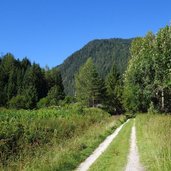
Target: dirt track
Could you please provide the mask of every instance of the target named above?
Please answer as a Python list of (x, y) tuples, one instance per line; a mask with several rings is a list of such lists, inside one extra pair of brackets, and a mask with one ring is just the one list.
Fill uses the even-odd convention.
[(81, 163), (77, 170), (78, 171), (87, 171), (90, 167), (102, 153), (106, 150), (109, 145), (114, 139), (118, 134), (124, 125), (130, 120), (126, 120), (128, 121), (126, 122), (116, 129), (113, 134), (109, 135), (99, 146), (85, 161)]
[(128, 157), (128, 161), (125, 171), (144, 171), (144, 169), (140, 163), (139, 159), (138, 150), (136, 143), (136, 133), (135, 122), (132, 128), (130, 143), (131, 144), (130, 148), (130, 152)]

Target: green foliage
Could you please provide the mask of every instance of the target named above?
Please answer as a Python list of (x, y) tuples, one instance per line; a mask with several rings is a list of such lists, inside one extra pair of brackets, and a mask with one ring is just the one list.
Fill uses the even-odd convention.
[(154, 106), (153, 102), (151, 102), (148, 110), (148, 114), (157, 114), (158, 113)]
[[(13, 93), (14, 88), (12, 75), (15, 75), (11, 72), (12, 68), (13, 70), (15, 65), (16, 64), (13, 55), (8, 53), (8, 54), (5, 55), (2, 59), (0, 65), (0, 106), (1, 106), (5, 105), (11, 96), (14, 92)], [(9, 83), (9, 87), (8, 84), (8, 80), (10, 80)]]
[(34, 100), (36, 104), (37, 100), (45, 96), (46, 93), (47, 95), (46, 84), (44, 73), (40, 67), (40, 66), (34, 63), (32, 66), (27, 69), (25, 74), (24, 76), (23, 85), (22, 89), (23, 87), (23, 93), (26, 93), (24, 92), (28, 90), (26, 89), (33, 89), (31, 88), (35, 89), (35, 93), (34, 95), (35, 99), (32, 99)]
[(16, 96), (11, 98), (11, 99), (8, 103), (9, 107), (11, 108), (22, 109), (20, 108), (27, 109), (27, 104), (28, 102), (25, 96), (23, 95), (18, 95)]
[(51, 70), (47, 70), (45, 73), (45, 77), (47, 81), (48, 90), (54, 86), (57, 85), (60, 87), (61, 91), (62, 91), (64, 90), (63, 83), (61, 75), (61, 71), (57, 68), (52, 68)]
[(65, 95), (64, 94), (63, 90), (61, 90), (60, 86), (56, 85), (50, 88), (52, 89), (49, 90), (47, 98), (49, 99), (51, 105), (52, 101), (54, 101), (54, 104), (52, 105), (58, 105), (56, 104), (60, 101), (58, 100), (63, 100)]
[(116, 65), (114, 64), (111, 69), (111, 70), (107, 76), (106, 79), (106, 93), (107, 91), (106, 105), (107, 111), (113, 114), (119, 114), (124, 112), (124, 110), (122, 104), (122, 91), (123, 89), (121, 77), (118, 71), (117, 70)]
[[(104, 139), (106, 134), (108, 134), (109, 130), (106, 130), (107, 123), (113, 122), (113, 118), (110, 118), (108, 114), (102, 110), (93, 108), (89, 109), (82, 108), (81, 111), (79, 105), (75, 106), (71, 105), (64, 108), (32, 110), (9, 110), (1, 108), (0, 113), (0, 170), (20, 170), (22, 164), (22, 169), (26, 168), (30, 168), (30, 170), (41, 170), (48, 165), (43, 161), (46, 160), (50, 160), (51, 166), (47, 166), (47, 170), (55, 170), (55, 168), (60, 168), (65, 169), (67, 168), (66, 164), (71, 168), (76, 167), (82, 160), (86, 158), (100, 142)], [(71, 158), (77, 162), (72, 162)], [(51, 155), (49, 154), (50, 152), (55, 154)], [(57, 159), (54, 155), (58, 155)], [(82, 144), (85, 142), (86, 146)], [(54, 168), (51, 169), (52, 165)]]
[(83, 105), (91, 107), (93, 106), (93, 107), (100, 103), (101, 103), (101, 101), (103, 96), (104, 86), (103, 88), (103, 83), (98, 74), (91, 58), (89, 58), (85, 64), (80, 68), (79, 72), (76, 76), (76, 96), (77, 100), (83, 104)]
[(171, 64), (170, 50), (171, 48), (171, 27), (167, 26), (162, 29), (155, 35), (151, 32), (147, 34), (144, 38), (139, 38), (135, 39), (132, 43), (131, 50), (131, 59), (129, 62), (128, 68), (125, 74), (124, 86), (124, 102), (125, 108), (129, 111), (133, 111), (133, 112), (137, 111), (146, 112), (150, 106), (152, 101), (156, 110), (168, 112), (171, 111), (171, 95), (171, 84), (170, 86), (171, 78), (170, 72)]
[(105, 79), (106, 75), (107, 75), (111, 68), (114, 61), (116, 65), (119, 72), (122, 73), (124, 72), (127, 66), (128, 61), (129, 57), (129, 50), (132, 39), (103, 39), (101, 40), (95, 40), (90, 42), (81, 49), (70, 56), (65, 60), (63, 64), (58, 67), (62, 70), (61, 71), (66, 94), (69, 95), (74, 95), (75, 93), (74, 85), (75, 81), (73, 76), (77, 73), (78, 73), (80, 67), (86, 62), (89, 57), (92, 57), (92, 59), (97, 69), (97, 71), (102, 79)]
[(44, 107), (55, 106), (62, 104), (60, 103), (65, 103), (65, 100), (64, 102), (60, 101), (63, 100), (65, 96), (64, 92), (62, 91), (64, 90), (61, 90), (60, 86), (56, 85), (52, 87), (51, 88), (49, 91), (47, 96), (39, 100), (38, 104), (37, 102), (37, 107), (39, 108), (43, 107), (42, 108)]
[(27, 88), (23, 93), (13, 97), (11, 99), (8, 103), (8, 107), (10, 108), (23, 109), (32, 109), (36, 107), (37, 99), (36, 89), (35, 88), (30, 86), (30, 87)]
[[(21, 61), (14, 58), (12, 54), (7, 54), (3, 56), (2, 55), (0, 66), (0, 106), (4, 106), (12, 108), (18, 108), (31, 109), (35, 108), (37, 103), (40, 99), (45, 97), (48, 96), (48, 101), (49, 99), (48, 105), (57, 105), (61, 99), (62, 100), (65, 98), (64, 89), (62, 82), (62, 78), (59, 69), (54, 69), (46, 71), (44, 69), (40, 68), (40, 66), (34, 63), (32, 65), (31, 62), (26, 58), (25, 58)], [(38, 106), (44, 106), (42, 101)]]
[(49, 99), (47, 97), (43, 97), (45, 98), (40, 99), (38, 103), (37, 102), (37, 107), (40, 108), (44, 108), (49, 106)]
[(65, 99), (62, 101), (63, 105), (67, 104), (71, 104), (76, 102), (76, 98), (72, 96), (65, 96)]

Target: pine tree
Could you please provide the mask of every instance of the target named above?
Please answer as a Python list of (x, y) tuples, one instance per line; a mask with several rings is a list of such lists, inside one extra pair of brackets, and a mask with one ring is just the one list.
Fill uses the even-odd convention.
[(5, 80), (5, 75), (2, 65), (0, 65), (0, 106), (4, 106), (6, 104), (7, 98), (5, 90), (6, 81)]
[(12, 69), (11, 70), (11, 71), (9, 75), (8, 84), (7, 93), (7, 97), (8, 101), (14, 96), (16, 96), (17, 92), (17, 87), (16, 82), (17, 84), (16, 80), (17, 82), (17, 72), (15, 71), (18, 71), (14, 68)]
[(123, 111), (122, 100), (122, 90), (123, 90), (121, 78), (119, 72), (118, 72), (115, 64), (113, 64), (113, 65), (110, 72), (107, 76), (106, 81), (106, 87), (107, 97), (106, 101), (107, 109), (110, 113), (115, 114), (119, 114), (123, 112), (124, 110)]
[(76, 97), (78, 101), (87, 106), (93, 107), (95, 106), (99, 103), (101, 103), (103, 96), (104, 86), (103, 88), (103, 83), (98, 74), (91, 58), (89, 58), (84, 65), (80, 68), (79, 72), (76, 76), (75, 84), (76, 86)]

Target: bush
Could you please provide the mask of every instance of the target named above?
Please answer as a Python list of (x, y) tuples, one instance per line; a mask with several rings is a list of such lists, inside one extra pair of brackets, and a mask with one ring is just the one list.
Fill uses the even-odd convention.
[(64, 100), (62, 100), (60, 104), (63, 106), (69, 104), (76, 103), (76, 101), (75, 97), (70, 96), (66, 96)]
[(28, 102), (25, 96), (21, 95), (17, 95), (17, 96), (12, 98), (8, 103), (8, 105), (10, 108), (21, 109), (19, 108), (27, 109), (28, 105)]
[(49, 103), (49, 99), (47, 97), (45, 98), (40, 99), (38, 103), (37, 102), (37, 107), (40, 108), (48, 107)]
[(77, 114), (83, 114), (84, 112), (84, 106), (80, 103), (76, 103), (69, 106), (73, 107), (71, 108), (75, 110)]

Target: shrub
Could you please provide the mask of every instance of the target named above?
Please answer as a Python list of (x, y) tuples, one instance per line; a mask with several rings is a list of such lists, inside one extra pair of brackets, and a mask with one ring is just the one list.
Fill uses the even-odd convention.
[(38, 109), (39, 108), (48, 107), (49, 103), (49, 99), (47, 97), (45, 98), (40, 99), (38, 103), (37, 104)]
[(21, 95), (17, 95), (17, 96), (12, 98), (8, 103), (8, 105), (10, 108), (21, 109), (19, 108), (27, 109), (28, 103), (28, 102), (25, 96)]
[(76, 101), (75, 97), (70, 96), (66, 96), (65, 99), (60, 102), (61, 105), (63, 106), (69, 104), (75, 103)]

